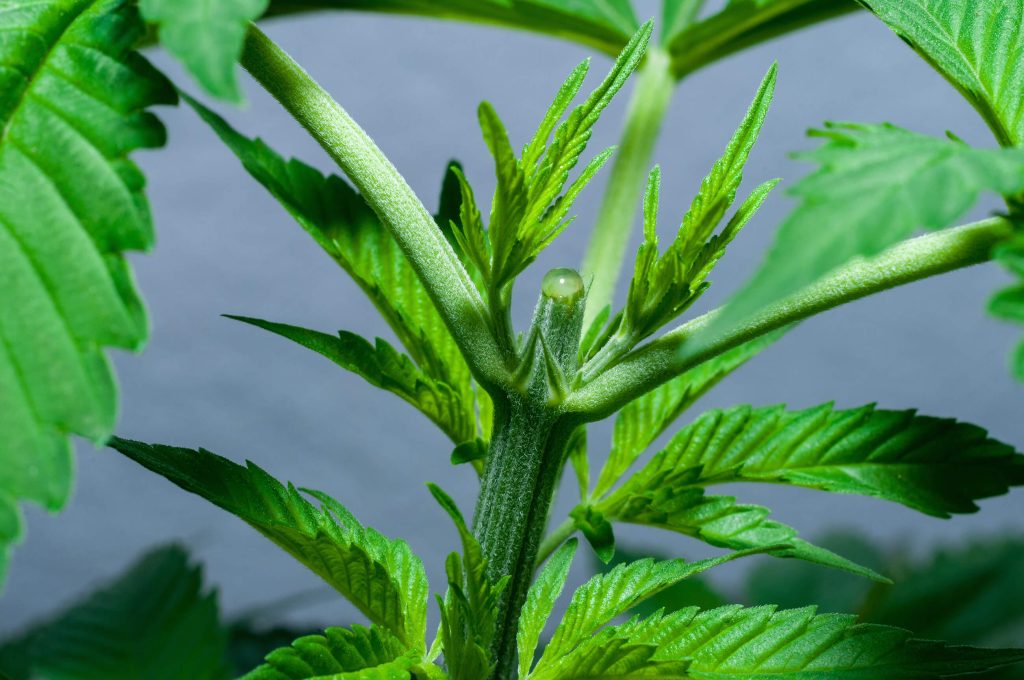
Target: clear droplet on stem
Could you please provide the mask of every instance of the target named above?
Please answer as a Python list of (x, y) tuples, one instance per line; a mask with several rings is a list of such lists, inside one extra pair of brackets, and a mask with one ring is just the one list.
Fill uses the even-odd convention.
[(542, 291), (545, 296), (555, 301), (569, 303), (578, 299), (584, 292), (584, 283), (582, 277), (575, 270), (568, 268), (556, 268), (549, 271), (544, 277), (542, 283)]

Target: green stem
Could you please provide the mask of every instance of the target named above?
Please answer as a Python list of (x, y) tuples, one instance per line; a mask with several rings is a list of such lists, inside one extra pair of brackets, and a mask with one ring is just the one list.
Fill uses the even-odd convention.
[(575, 533), (576, 529), (576, 524), (572, 518), (568, 518), (548, 534), (540, 544), (535, 561), (535, 569), (539, 567), (561, 544)]
[(469, 275), (430, 214), (397, 170), (347, 112), (289, 56), (255, 26), (251, 26), (240, 62), (253, 76), (313, 137), (339, 165), (394, 237), (418, 275), (478, 381), (487, 386), (501, 385), (507, 375), (505, 359), (490, 329), (487, 309)]
[(652, 45), (649, 50), (630, 101), (624, 128), (592, 237), (582, 265), (583, 277), (591, 283), (583, 328), (587, 328), (604, 307), (612, 302), (638, 207), (648, 173), (650, 161), (675, 85), (666, 53)]
[(800, 292), (771, 305), (741, 325), (711, 333), (706, 332), (719, 312), (716, 310), (699, 317), (634, 351), (594, 380), (570, 395), (563, 407), (587, 421), (599, 420), (612, 414), (637, 397), (653, 389), (690, 368), (754, 338), (841, 305), (897, 286), (990, 260), (993, 247), (1011, 234), (1011, 225), (1003, 218), (994, 218), (930, 234), (903, 242), (870, 259), (854, 260)]

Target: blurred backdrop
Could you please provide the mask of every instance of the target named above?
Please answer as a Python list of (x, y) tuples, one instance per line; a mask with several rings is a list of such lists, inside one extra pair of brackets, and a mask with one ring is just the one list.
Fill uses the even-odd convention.
[[(340, 328), (391, 337), (357, 289), (236, 161), (189, 109), (160, 111), (170, 131), (169, 149), (137, 156), (148, 176), (159, 238), (155, 253), (132, 258), (152, 316), (153, 336), (143, 356), (115, 356), (123, 394), (119, 435), (151, 442), (207, 448), (236, 460), (251, 459), (278, 477), (332, 493), (366, 523), (409, 542), (424, 559), (435, 590), (443, 586), (443, 556), (455, 547), (455, 533), (424, 487), (425, 480), (442, 483), (471, 513), (477, 482), (470, 468), (449, 466), (450, 444), (412, 408), (312, 353), (262, 331), (220, 317), (224, 313), (244, 314), (330, 331)], [(432, 209), (446, 162), (459, 158), (482, 199), (493, 189), (491, 164), (476, 124), (476, 105), (485, 98), (496, 105), (517, 145), (530, 135), (558, 85), (589, 50), (545, 37), (477, 25), (330, 12), (275, 21), (266, 27), (365, 127)], [(985, 316), (984, 303), (1006, 278), (996, 266), (984, 266), (892, 291), (808, 322), (719, 386), (698, 408), (784, 402), (799, 408), (834, 399), (841, 408), (869, 403), (972, 421), (1004, 440), (1024, 447), (1023, 390), (1010, 379), (1005, 360), (1018, 331)], [(654, 159), (663, 167), (662, 226), (670, 239), (699, 183), (728, 140), (771, 61), (779, 60), (780, 78), (775, 104), (746, 174), (748, 189), (771, 176), (793, 181), (808, 169), (788, 154), (811, 146), (804, 131), (827, 120), (888, 121), (931, 135), (950, 129), (973, 144), (992, 144), (979, 118), (948, 85), (883, 26), (862, 13), (795, 34), (723, 61), (686, 80), (677, 91)], [(16, 549), (0, 612), (0, 634), (16, 629), (111, 577), (147, 547), (173, 540), (185, 543), (203, 563), (229, 615), (318, 585), (319, 581), (243, 523), (108, 450), (79, 445), (77, 489), (67, 510), (58, 517), (27, 507), (27, 540)], [(788, 488), (746, 486), (727, 489), (745, 502), (764, 504), (811, 539), (834, 527), (858, 527), (882, 545), (924, 553), (936, 544), (1021, 528), (1022, 494), (982, 502), (983, 512), (943, 522), (889, 503)], [(327, 157), (247, 78), (248, 106), (224, 112), (245, 134), (263, 136), (277, 150), (329, 169)], [(724, 300), (756, 265), (790, 202), (780, 191), (729, 250), (699, 311)], [(517, 285), (516, 322), (526, 324), (542, 275), (551, 266), (578, 266), (600, 197), (600, 178), (581, 198), (577, 220)], [(695, 558), (711, 550), (675, 534), (619, 528), (620, 544)], [(356, 614), (327, 591), (285, 617), (301, 623), (348, 624)], [(596, 130), (591, 152), (616, 142), (628, 91), (611, 107)], [(717, 568), (713, 577), (726, 587), (738, 587), (756, 558)], [(611, 428), (604, 422), (591, 430), (592, 458), (602, 460)], [(149, 55), (188, 88), (195, 89), (163, 53)], [(575, 490), (567, 484), (554, 510), (561, 516), (573, 506)], [(598, 55), (591, 76), (595, 84), (610, 62)], [(640, 15), (656, 13), (654, 0), (639, 0)], [(575, 579), (587, 576), (588, 560), (577, 560)], [(999, 207), (989, 198), (978, 215)]]

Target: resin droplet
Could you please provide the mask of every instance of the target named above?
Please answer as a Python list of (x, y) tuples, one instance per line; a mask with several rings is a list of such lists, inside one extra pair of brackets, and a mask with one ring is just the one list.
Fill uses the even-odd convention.
[(542, 291), (545, 296), (558, 302), (575, 302), (584, 292), (584, 283), (582, 278), (575, 270), (567, 268), (557, 268), (549, 271), (544, 277), (542, 284)]

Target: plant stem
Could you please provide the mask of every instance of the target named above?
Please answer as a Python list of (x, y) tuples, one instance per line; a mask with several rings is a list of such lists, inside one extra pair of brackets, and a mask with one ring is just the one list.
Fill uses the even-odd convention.
[(566, 540), (576, 531), (576, 526), (573, 518), (568, 518), (548, 534), (542, 541), (538, 550), (534, 565), (536, 569)]
[(904, 284), (990, 260), (993, 247), (1011, 233), (1011, 224), (1001, 217), (991, 219), (926, 235), (903, 242), (872, 258), (852, 261), (800, 292), (771, 305), (736, 327), (707, 333), (719, 310), (703, 315), (632, 352), (601, 375), (569, 396), (563, 407), (589, 422), (607, 417), (631, 401), (694, 366), (754, 338), (835, 307)]
[(675, 84), (669, 68), (668, 55), (653, 44), (649, 49), (628, 107), (626, 121), (592, 237), (582, 265), (582, 275), (591, 284), (583, 327), (588, 328), (599, 312), (612, 301), (637, 210), (649, 170), (650, 161)]
[(302, 125), (339, 165), (394, 237), (414, 268), (478, 381), (485, 386), (500, 385), (507, 375), (506, 357), (497, 344), (490, 328), (487, 309), (469, 275), (430, 214), (397, 170), (347, 112), (286, 53), (257, 28), (251, 25), (240, 62), (266, 90)]

